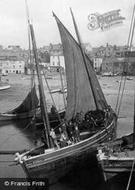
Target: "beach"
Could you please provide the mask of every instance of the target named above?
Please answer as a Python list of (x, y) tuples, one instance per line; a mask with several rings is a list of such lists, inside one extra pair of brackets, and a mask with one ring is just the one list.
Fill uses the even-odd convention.
[[(12, 75), (5, 76), (3, 80), (6, 81), (8, 80), (10, 85), (11, 85), (11, 88), (6, 90), (0, 91), (0, 112), (5, 112), (13, 109), (19, 105), (24, 99), (27, 95), (31, 86), (31, 76), (29, 75), (22, 75), (10, 74)], [(118, 128), (117, 132), (118, 136), (132, 131), (133, 119), (133, 112), (134, 90), (134, 85), (135, 79), (132, 77), (130, 78), (134, 80), (126, 80), (126, 83), (124, 93), (120, 110), (118, 124)], [(112, 77), (104, 77), (98, 76), (99, 81), (104, 94), (107, 101), (110, 106), (115, 110), (118, 94), (121, 78), (120, 76)], [(61, 85), (59, 73), (55, 74), (53, 78), (47, 80), (49, 85), (50, 89), (54, 90), (55, 89), (61, 89)], [(52, 95), (54, 99), (57, 106), (57, 109), (60, 110), (64, 108), (63, 98), (63, 94), (61, 93), (54, 93)], [(47, 102), (49, 111), (50, 107), (53, 103), (49, 94), (46, 84), (44, 85), (45, 89)], [(64, 78), (63, 76), (65, 85), (65, 75)], [(125, 123), (127, 123), (128, 127), (127, 127)]]
[[(33, 147), (33, 134), (32, 130), (26, 125), (24, 121), (23, 121), (16, 124), (12, 123), (2, 124), (1, 122), (0, 129), (0, 150), (10, 150), (29, 149)], [(3, 80), (8, 81), (12, 88), (6, 90), (0, 91), (0, 112), (5, 112), (13, 109), (19, 105), (24, 99), (29, 91), (30, 87), (31, 80), (31, 76), (27, 75), (12, 75), (4, 76)], [(133, 128), (133, 115), (134, 87), (135, 79), (131, 76), (132, 80), (127, 80), (126, 83), (123, 99), (118, 120), (117, 135), (119, 137), (125, 134), (132, 132)], [(99, 81), (107, 101), (110, 106), (115, 110), (120, 82), (121, 76), (111, 77), (104, 77), (98, 76)], [(20, 166), (11, 166), (15, 156), (13, 155), (0, 155), (0, 177), (25, 177), (25, 173)], [(54, 89), (61, 88), (60, 77), (57, 73), (52, 79), (48, 79), (48, 83), (50, 87), (50, 89)], [(63, 98), (63, 93), (56, 93), (52, 94), (55, 100), (58, 109), (64, 109)], [(51, 98), (47, 89), (46, 84), (45, 87), (47, 103), (48, 103), (48, 111), (52, 103)], [(54, 187), (54, 189), (61, 190), (70, 190), (75, 189), (70, 187), (69, 188), (65, 185), (59, 185)]]

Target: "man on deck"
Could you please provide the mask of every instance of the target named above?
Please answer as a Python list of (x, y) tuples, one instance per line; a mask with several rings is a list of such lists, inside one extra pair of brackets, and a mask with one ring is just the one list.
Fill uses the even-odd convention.
[(53, 128), (51, 128), (50, 135), (53, 141), (54, 145), (58, 148), (60, 148), (57, 141), (57, 137)]

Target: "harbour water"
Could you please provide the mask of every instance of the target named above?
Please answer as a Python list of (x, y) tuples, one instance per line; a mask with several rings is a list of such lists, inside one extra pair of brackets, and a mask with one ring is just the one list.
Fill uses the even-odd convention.
[[(56, 184), (49, 189), (54, 190), (80, 190), (87, 189), (96, 190), (108, 189), (115, 190), (119, 189), (120, 190), (125, 188), (125, 185), (123, 188), (123, 183), (120, 182), (115, 184), (115, 181), (111, 182), (106, 186), (103, 181), (103, 177), (101, 172), (94, 157), (91, 159), (87, 159), (85, 163), (81, 163), (69, 173), (66, 177)], [(29, 121), (24, 120), (16, 122), (0, 122), (0, 151), (5, 150), (18, 150), (29, 149), (34, 147), (35, 132), (29, 124)], [(29, 89), (30, 77), (15, 75), (10, 76), (6, 76), (9, 80), (10, 85), (11, 83), (11, 88), (5, 91), (0, 91), (0, 112), (3, 112), (13, 108), (20, 104), (26, 95)], [(117, 135), (120, 136), (132, 132), (133, 120), (133, 89), (135, 80), (132, 76), (133, 80), (127, 80), (126, 88), (124, 94), (123, 101), (120, 114), (120, 118), (118, 124)], [(9, 178), (13, 177), (18, 178), (25, 178), (26, 176), (23, 170), (19, 165), (15, 165), (13, 161), (14, 161), (15, 155), (0, 155), (0, 178)], [(106, 98), (109, 104), (115, 109), (119, 85), (120, 77), (99, 77), (100, 82)], [(63, 108), (62, 94), (55, 94), (54, 97), (57, 104), (58, 108)], [(52, 88), (60, 87), (60, 82), (58, 76), (57, 78), (48, 80)], [(51, 101), (48, 94), (47, 100), (51, 106)]]

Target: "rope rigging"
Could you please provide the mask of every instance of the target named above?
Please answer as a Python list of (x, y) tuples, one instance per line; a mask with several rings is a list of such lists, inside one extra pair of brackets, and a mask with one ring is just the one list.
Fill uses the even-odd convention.
[[(51, 91), (47, 80), (45, 75), (46, 75), (44, 71), (43, 70), (44, 77), (47, 87), (49, 91), (49, 93), (51, 97), (54, 107), (56, 108), (56, 105), (53, 97), (51, 93)], [(60, 115), (57, 109), (56, 109), (56, 113), (58, 117), (58, 119), (60, 122), (61, 123), (62, 122), (61, 119)]]
[[(118, 117), (119, 115), (122, 102), (123, 94), (124, 94), (125, 86), (127, 78), (128, 68), (129, 58), (129, 54), (128, 56), (127, 54), (128, 58), (124, 64), (123, 69), (123, 71), (121, 77), (120, 84), (118, 92), (116, 105), (115, 110), (115, 111)], [(127, 45), (128, 47), (128, 51), (130, 52), (132, 47), (132, 43), (134, 35), (135, 23), (135, 4), (134, 6), (132, 16), (130, 27), (130, 29), (128, 39)]]
[(132, 168), (130, 174), (128, 182), (126, 189), (126, 190), (130, 190), (129, 189), (131, 182), (132, 177), (134, 169), (135, 161), (135, 159), (134, 159), (132, 164)]

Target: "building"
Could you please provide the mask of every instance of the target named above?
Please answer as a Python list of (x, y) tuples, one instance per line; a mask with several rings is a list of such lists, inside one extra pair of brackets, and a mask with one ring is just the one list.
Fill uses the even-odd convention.
[[(126, 60), (126, 52), (128, 52), (128, 47), (126, 46), (122, 46), (110, 45), (107, 43), (105, 47), (103, 46), (102, 46), (95, 48), (92, 49), (92, 56), (94, 67), (97, 73), (107, 74), (112, 75), (119, 74), (123, 72), (123, 68), (125, 70), (127, 70), (128, 67), (128, 74), (133, 74), (134, 66), (134, 61), (133, 57), (134, 57), (133, 53), (129, 55), (128, 60)], [(133, 51), (133, 46), (132, 49)], [(128, 65), (127, 63), (128, 61)]]
[(94, 57), (93, 60), (93, 66), (97, 74), (100, 74), (101, 73), (102, 65), (102, 59), (103, 61), (102, 57)]
[(64, 68), (65, 68), (65, 63), (64, 56), (59, 54), (54, 54), (56, 55), (51, 55), (50, 58), (50, 69), (52, 67), (59, 68), (60, 66)]
[(20, 74), (24, 73), (25, 63), (24, 61), (19, 59), (15, 56), (2, 56), (4, 55), (0, 56), (0, 69), (2, 74), (4, 75), (9, 73), (13, 73)]
[(56, 44), (51, 46), (50, 55), (50, 65), (49, 69), (54, 70), (52, 71), (56, 71), (60, 72), (59, 71), (60, 66), (61, 68), (65, 69), (65, 62), (63, 54), (63, 48), (61, 44)]
[(114, 55), (109, 57), (104, 57), (102, 65), (102, 73), (112, 73), (110, 74), (115, 75), (123, 73), (123, 72), (127, 74), (128, 75), (135, 75), (135, 51), (124, 51), (126, 52), (122, 51), (116, 51), (115, 56)]

